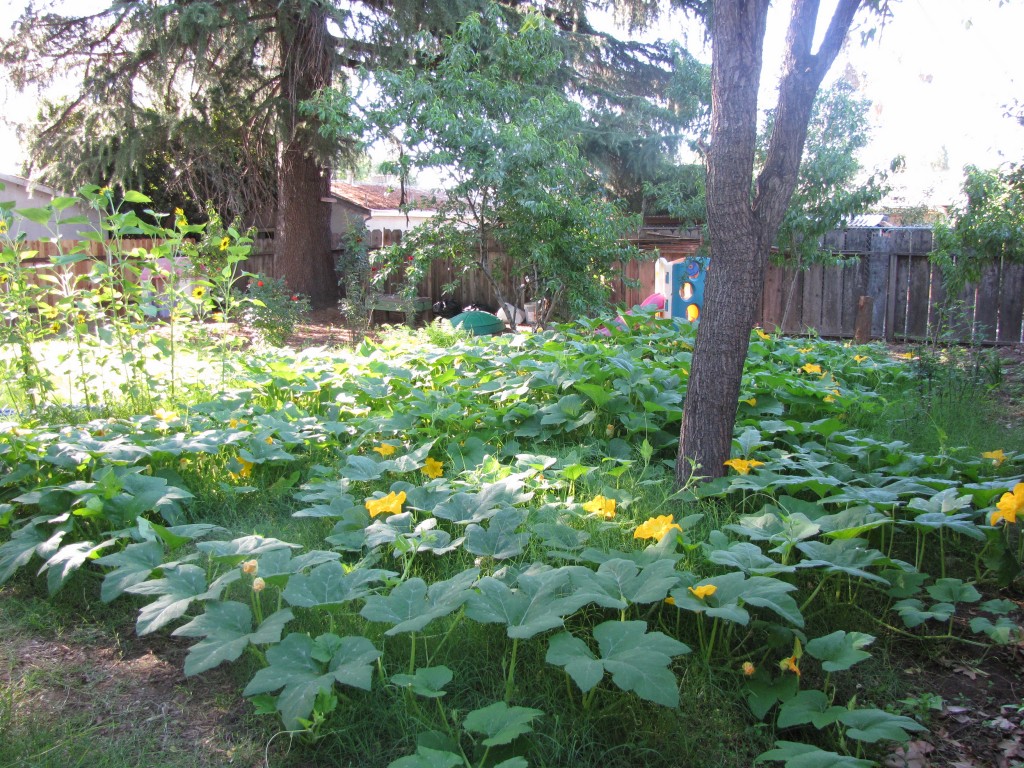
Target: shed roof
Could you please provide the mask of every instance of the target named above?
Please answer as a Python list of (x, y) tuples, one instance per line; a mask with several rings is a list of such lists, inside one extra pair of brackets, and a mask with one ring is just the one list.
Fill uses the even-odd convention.
[[(392, 185), (358, 182), (353, 183), (334, 181), (331, 184), (331, 195), (338, 199), (364, 209), (368, 212), (372, 210), (397, 210), (402, 204), (400, 187)], [(435, 210), (437, 202), (443, 201), (443, 193), (407, 187), (405, 191), (405, 203), (415, 208), (426, 210)]]

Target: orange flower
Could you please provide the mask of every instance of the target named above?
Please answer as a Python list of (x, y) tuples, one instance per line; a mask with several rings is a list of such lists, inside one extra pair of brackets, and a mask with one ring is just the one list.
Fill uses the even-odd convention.
[(742, 670), (744, 675), (748, 677), (754, 675), (756, 671), (756, 667), (753, 663), (749, 661), (745, 661), (742, 665)]
[(1011, 492), (1004, 493), (997, 503), (997, 509), (990, 514), (990, 525), (994, 526), (998, 522), (1002, 520), (1010, 524), (1017, 523), (1017, 514), (1024, 511), (1024, 483), (1017, 483)]

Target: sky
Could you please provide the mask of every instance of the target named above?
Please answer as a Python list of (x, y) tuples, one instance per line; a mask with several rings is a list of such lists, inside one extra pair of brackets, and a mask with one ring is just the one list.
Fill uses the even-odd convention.
[[(1024, 1), (1013, 0), (1001, 6), (999, 0), (895, 0), (892, 19), (878, 31), (874, 41), (862, 46), (856, 31), (831, 72), (833, 78), (848, 70), (854, 72), (862, 95), (872, 101), (872, 141), (860, 159), (867, 168), (887, 168), (894, 157), (901, 154), (906, 160), (906, 172), (892, 179), (895, 189), (891, 204), (948, 203), (956, 196), (965, 164), (993, 167), (1007, 161), (1024, 161), (1024, 127), (1003, 115), (1016, 96), (1024, 102), (1024, 58), (1018, 37), (1024, 26)], [(762, 101), (769, 107), (788, 13), (788, 0), (775, 0), (769, 24)], [(33, 99), (15, 92), (0, 74), (0, 114), (12, 120), (33, 113)], [(18, 173), (24, 158), (11, 127), (0, 124), (0, 172)], [(678, 20), (667, 20), (657, 26), (660, 34), (674, 34), (705, 61), (710, 61), (710, 51), (698, 52), (703, 36)], [(0, 30), (6, 33), (22, 4), (20, 0), (0, 0)], [(92, 7), (97, 0), (66, 0), (67, 6)], [(823, 16), (834, 1), (823, 0)]]

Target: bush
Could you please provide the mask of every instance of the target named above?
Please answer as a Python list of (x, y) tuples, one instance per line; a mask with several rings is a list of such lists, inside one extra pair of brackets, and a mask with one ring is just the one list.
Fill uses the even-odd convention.
[(308, 298), (304, 295), (291, 292), (282, 279), (260, 276), (256, 276), (249, 283), (248, 294), (251, 304), (246, 310), (243, 318), (245, 325), (255, 330), (262, 342), (274, 346), (283, 346), (291, 335), (298, 320), (310, 310)]

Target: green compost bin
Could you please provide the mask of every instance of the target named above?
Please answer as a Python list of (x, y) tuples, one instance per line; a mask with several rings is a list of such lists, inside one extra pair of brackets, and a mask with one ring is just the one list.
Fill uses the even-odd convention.
[(467, 311), (453, 317), (450, 322), (456, 327), (468, 330), (475, 336), (487, 335), (501, 333), (505, 327), (504, 323), (495, 315), (482, 311)]

